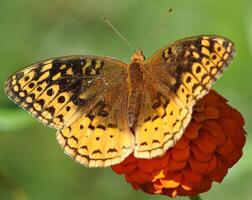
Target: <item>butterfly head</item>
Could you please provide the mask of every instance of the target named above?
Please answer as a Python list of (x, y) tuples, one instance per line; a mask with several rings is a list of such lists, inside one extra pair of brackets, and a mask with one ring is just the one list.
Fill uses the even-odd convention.
[(131, 58), (131, 62), (133, 63), (137, 63), (142, 64), (144, 62), (145, 58), (145, 57), (141, 49), (137, 49), (134, 53), (132, 57)]

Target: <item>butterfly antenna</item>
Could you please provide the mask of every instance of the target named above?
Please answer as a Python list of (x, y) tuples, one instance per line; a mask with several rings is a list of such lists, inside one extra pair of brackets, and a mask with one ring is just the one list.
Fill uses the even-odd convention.
[(150, 39), (153, 34), (154, 33), (158, 31), (166, 18), (173, 10), (171, 7), (168, 11), (167, 13), (167, 11), (162, 15), (160, 20), (158, 21), (154, 27), (150, 32), (144, 41), (143, 45), (144, 44)]
[(128, 40), (118, 31), (108, 19), (104, 16), (103, 17), (104, 21), (109, 25), (120, 38), (134, 51), (135, 49), (134, 48)]

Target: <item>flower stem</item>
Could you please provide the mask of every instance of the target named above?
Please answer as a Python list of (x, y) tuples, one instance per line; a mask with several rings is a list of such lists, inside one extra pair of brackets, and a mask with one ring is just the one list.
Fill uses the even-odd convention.
[(189, 196), (190, 200), (202, 200), (200, 196), (198, 195), (194, 196)]

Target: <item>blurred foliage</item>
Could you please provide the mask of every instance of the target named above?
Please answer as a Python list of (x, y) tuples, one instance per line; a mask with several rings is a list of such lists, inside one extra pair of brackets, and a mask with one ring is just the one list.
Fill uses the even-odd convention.
[[(252, 151), (252, 141), (249, 136), (252, 131), (252, 110), (251, 106), (252, 94), (251, 76), (252, 72), (252, 0), (213, 0), (209, 1), (195, 0), (129, 0), (125, 1), (111, 0), (100, 1), (96, 0), (17, 0), (13, 1), (1, 0), (0, 5), (0, 67), (1, 71), (0, 76), (0, 140), (0, 199), (42, 199), (97, 199), (115, 199), (119, 200), (134, 199), (168, 199), (164, 196), (150, 196), (139, 191), (135, 191), (119, 176), (113, 173), (110, 168), (104, 169), (87, 169), (77, 164), (62, 152), (55, 138), (55, 131), (42, 125), (17, 106), (10, 102), (4, 94), (3, 85), (8, 76), (17, 70), (36, 61), (52, 57), (76, 54), (89, 54), (113, 56), (128, 63), (132, 52), (112, 30), (102, 21), (102, 16), (109, 18), (121, 33), (132, 43), (135, 48), (141, 47), (147, 57), (161, 47), (175, 40), (193, 35), (204, 34), (213, 34), (225, 36), (233, 40), (237, 48), (237, 55), (231, 66), (217, 83), (214, 88), (227, 98), (232, 106), (242, 112), (246, 120), (246, 128), (248, 135), (243, 158), (232, 168), (222, 184), (214, 184), (211, 191), (201, 195), (203, 199), (251, 199), (252, 170), (252, 160), (248, 153)], [(162, 25), (159, 30), (155, 32), (149, 40), (143, 44), (147, 36), (153, 28), (162, 19)], [(175, 9), (168, 17), (162, 18), (169, 8)]]

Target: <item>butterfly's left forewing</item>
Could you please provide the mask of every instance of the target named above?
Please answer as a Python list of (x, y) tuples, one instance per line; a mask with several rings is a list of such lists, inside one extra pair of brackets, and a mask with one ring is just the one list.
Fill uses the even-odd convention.
[(70, 57), (64, 57), (40, 62), (30, 66), (14, 74), (6, 81), (5, 90), (9, 98), (26, 110), (43, 123), (58, 129), (57, 137), (61, 146), (66, 153), (85, 166), (94, 167), (108, 166), (120, 162), (133, 151), (134, 145), (133, 136), (127, 125), (126, 113), (122, 109), (125, 105), (127, 97), (125, 80), (127, 76), (126, 71), (126, 64), (110, 58), (95, 56), (74, 56)]
[[(207, 94), (215, 80), (219, 78), (223, 71), (232, 59), (234, 54), (234, 46), (232, 42), (222, 37), (216, 36), (198, 36), (184, 39), (176, 42), (160, 50), (147, 60), (145, 65), (146, 81), (145, 85), (148, 85), (144, 91), (145, 96), (150, 96), (143, 101), (143, 105), (140, 112), (139, 122), (136, 131), (136, 145), (134, 153), (136, 157), (145, 158), (149, 158), (163, 155), (167, 149), (175, 145), (176, 141), (180, 139), (191, 118), (192, 108), (198, 100)], [(154, 88), (151, 90), (148, 88)]]
[(39, 62), (25, 68), (12, 75), (5, 83), (5, 90), (10, 99), (29, 112), (38, 119), (47, 125), (57, 128), (61, 128), (67, 124), (68, 122), (81, 107), (85, 107), (104, 88), (123, 71), (123, 67), (114, 67), (113, 61), (102, 57), (86, 56), (68, 56)]

